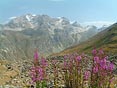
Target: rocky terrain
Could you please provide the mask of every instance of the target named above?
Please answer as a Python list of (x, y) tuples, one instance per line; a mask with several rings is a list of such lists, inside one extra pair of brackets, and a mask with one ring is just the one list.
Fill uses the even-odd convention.
[(66, 49), (61, 52), (51, 55), (54, 56), (62, 56), (66, 54), (69, 54), (75, 52), (81, 53), (83, 52), (91, 54), (92, 53), (88, 53), (92, 51), (91, 50), (95, 48), (98, 49), (103, 49), (106, 53), (108, 55), (111, 57), (113, 57), (116, 61), (117, 55), (117, 46), (116, 48), (117, 44), (117, 23), (114, 24), (110, 26), (106, 29), (100, 32), (86, 41), (83, 42), (77, 45), (70, 47)]
[(3, 88), (4, 85), (5, 87), (6, 88), (7, 88), (8, 85), (8, 88), (11, 86), (11, 87), (16, 88), (20, 88), (25, 87), (29, 85), (31, 81), (30, 80), (29, 73), (29, 69), (31, 65), (32, 64), (26, 61), (22, 62), (16, 62), (14, 63), (9, 61), (3, 60), (1, 61), (0, 59), (0, 83), (1, 87), (0, 88), (2, 87)]
[[(71, 23), (67, 18), (63, 17), (56, 18), (52, 18), (46, 15), (37, 15), (28, 14), (17, 17), (15, 17), (5, 24), (1, 24), (0, 27), (0, 59), (5, 59), (14, 61), (19, 60), (30, 59), (33, 57), (32, 53), (34, 52), (35, 48), (38, 48), (41, 55), (43, 55), (47, 56), (53, 53), (56, 53), (61, 51), (69, 47), (77, 44), (88, 39), (94, 35), (99, 31), (97, 27), (93, 26), (89, 26), (83, 27), (78, 23), (77, 22), (73, 22)], [(102, 27), (101, 31), (103, 29)]]
[[(64, 54), (68, 54), (66, 52), (67, 49), (66, 48), (70, 49), (69, 47), (76, 45), (80, 43), (83, 44), (82, 42), (87, 40), (98, 33), (99, 32), (105, 29), (107, 27), (103, 27), (100, 29), (94, 26), (88, 26), (84, 27), (79, 24), (80, 23), (75, 22), (71, 23), (67, 18), (63, 17), (56, 18), (52, 18), (46, 15), (35, 15), (27, 14), (22, 16), (16, 17), (10, 20), (8, 23), (0, 25), (0, 86), (1, 84), (0, 88), (4, 87), (7, 88), (7, 87), (20, 88), (24, 87), (28, 88), (29, 85), (30, 87), (30, 79), (29, 72), (30, 68), (32, 65), (33, 54), (36, 48), (39, 52), (40, 53), (40, 57), (43, 56), (47, 56), (53, 53), (57, 53), (58, 54), (56, 55), (62, 54), (57, 52), (63, 51), (62, 50), (66, 49)], [(79, 50), (81, 48), (77, 48), (73, 51)], [(112, 33), (112, 35), (114, 31), (115, 33), (115, 29), (114, 29)], [(109, 31), (111, 29), (109, 29), (105, 31)], [(116, 37), (115, 37), (111, 39), (116, 39)], [(104, 33), (108, 33), (106, 32), (101, 32)], [(113, 34), (115, 35), (117, 33)], [(87, 51), (90, 49), (86, 50)], [(62, 53), (63, 54), (64, 50)]]

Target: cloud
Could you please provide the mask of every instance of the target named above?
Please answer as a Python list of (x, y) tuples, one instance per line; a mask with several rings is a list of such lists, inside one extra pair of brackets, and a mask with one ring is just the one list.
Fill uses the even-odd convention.
[(9, 20), (17, 18), (14, 16), (12, 17), (10, 17)]
[(80, 23), (85, 26), (88, 25), (94, 25), (98, 27), (101, 27), (105, 25), (108, 26), (116, 22), (112, 21), (114, 22), (110, 21), (92, 21), (90, 22), (86, 22)]

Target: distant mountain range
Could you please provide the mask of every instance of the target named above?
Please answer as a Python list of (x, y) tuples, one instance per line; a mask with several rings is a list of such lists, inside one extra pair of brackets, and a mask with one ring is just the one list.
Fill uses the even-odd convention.
[[(36, 48), (39, 49), (40, 54), (43, 55), (47, 56), (53, 53), (56, 53), (61, 51), (69, 47), (80, 43), (90, 38), (96, 34), (100, 31), (97, 27), (93, 26), (82, 27), (79, 23), (75, 22), (74, 23), (70, 23), (70, 22), (67, 18), (63, 17), (56, 18), (52, 18), (47, 15), (37, 15), (28, 14), (17, 17), (13, 17), (8, 23), (4, 24), (0, 24), (0, 59), (7, 59), (12, 60), (32, 58), (33, 57), (33, 53)], [(102, 27), (101, 30), (106, 29)]]
[(98, 49), (102, 49), (104, 50), (106, 54), (110, 55), (114, 56), (112, 55), (117, 55), (117, 23), (114, 24), (102, 31), (97, 34), (86, 41), (83, 42), (77, 45), (70, 47), (66, 49), (61, 52), (51, 55), (53, 57), (58, 56), (62, 56), (68, 54), (70, 54), (76, 52), (81, 53), (85, 52), (83, 53), (87, 53), (91, 54), (91, 52), (94, 48)]

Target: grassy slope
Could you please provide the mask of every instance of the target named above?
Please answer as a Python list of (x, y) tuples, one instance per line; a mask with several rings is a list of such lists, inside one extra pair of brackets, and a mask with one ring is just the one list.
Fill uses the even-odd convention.
[(81, 44), (71, 47), (70, 47), (67, 49), (66, 49), (59, 53), (54, 54), (51, 56), (60, 56), (71, 53), (77, 52), (81, 53), (82, 52), (89, 53), (90, 54), (92, 49), (94, 48), (94, 47), (98, 49), (102, 48), (105, 52), (109, 54), (114, 55), (117, 53), (117, 23), (113, 24), (113, 25), (109, 27), (105, 30), (99, 33), (93, 37), (86, 41), (81, 43)]

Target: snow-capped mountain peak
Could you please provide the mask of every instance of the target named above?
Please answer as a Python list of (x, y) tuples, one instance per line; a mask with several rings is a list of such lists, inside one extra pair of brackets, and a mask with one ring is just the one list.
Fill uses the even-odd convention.
[(26, 18), (29, 22), (35, 17), (37, 16), (34, 14), (29, 14), (25, 15)]
[[(29, 58), (32, 52), (33, 54), (33, 51), (34, 47), (39, 48), (40, 52), (40, 53), (44, 53), (47, 55), (48, 55), (54, 52), (58, 52), (63, 50), (64, 49), (68, 47), (79, 43), (86, 40), (87, 39), (93, 36), (95, 33), (94, 29), (89, 30), (90, 27), (87, 27), (87, 30), (83, 27), (77, 22), (75, 22), (71, 24), (69, 20), (68, 19), (64, 17), (58, 18), (54, 18), (50, 17), (47, 15), (37, 15), (28, 14), (21, 16), (17, 17), (14, 19), (10, 20), (7, 24), (3, 25), (0, 25), (0, 29), (4, 30), (6, 30), (1, 33), (1, 36), (5, 36), (5, 38), (8, 38), (2, 44), (0, 41), (0, 45), (1, 44), (5, 45), (1, 48), (0, 46), (0, 49), (6, 48), (6, 46), (9, 50), (8, 53), (12, 56), (11, 49), (13, 46), (14, 48), (13, 53), (15, 50), (18, 50), (17, 55), (16, 56), (20, 54), (21, 58), (25, 57), (25, 55), (29, 56)], [(8, 42), (10, 41), (9, 40), (13, 42), (13, 44)], [(21, 51), (19, 50), (17, 49), (20, 49), (21, 47)], [(90, 28), (94, 28), (96, 27), (92, 27)], [(24, 56), (21, 55), (25, 54), (24, 55)], [(12, 57), (8, 57), (11, 58), (13, 58)], [(23, 54), (21, 53), (24, 52)], [(10, 46), (10, 48), (8, 47)]]
[(27, 20), (30, 21), (32, 20), (30, 18), (27, 14), (26, 16)]

